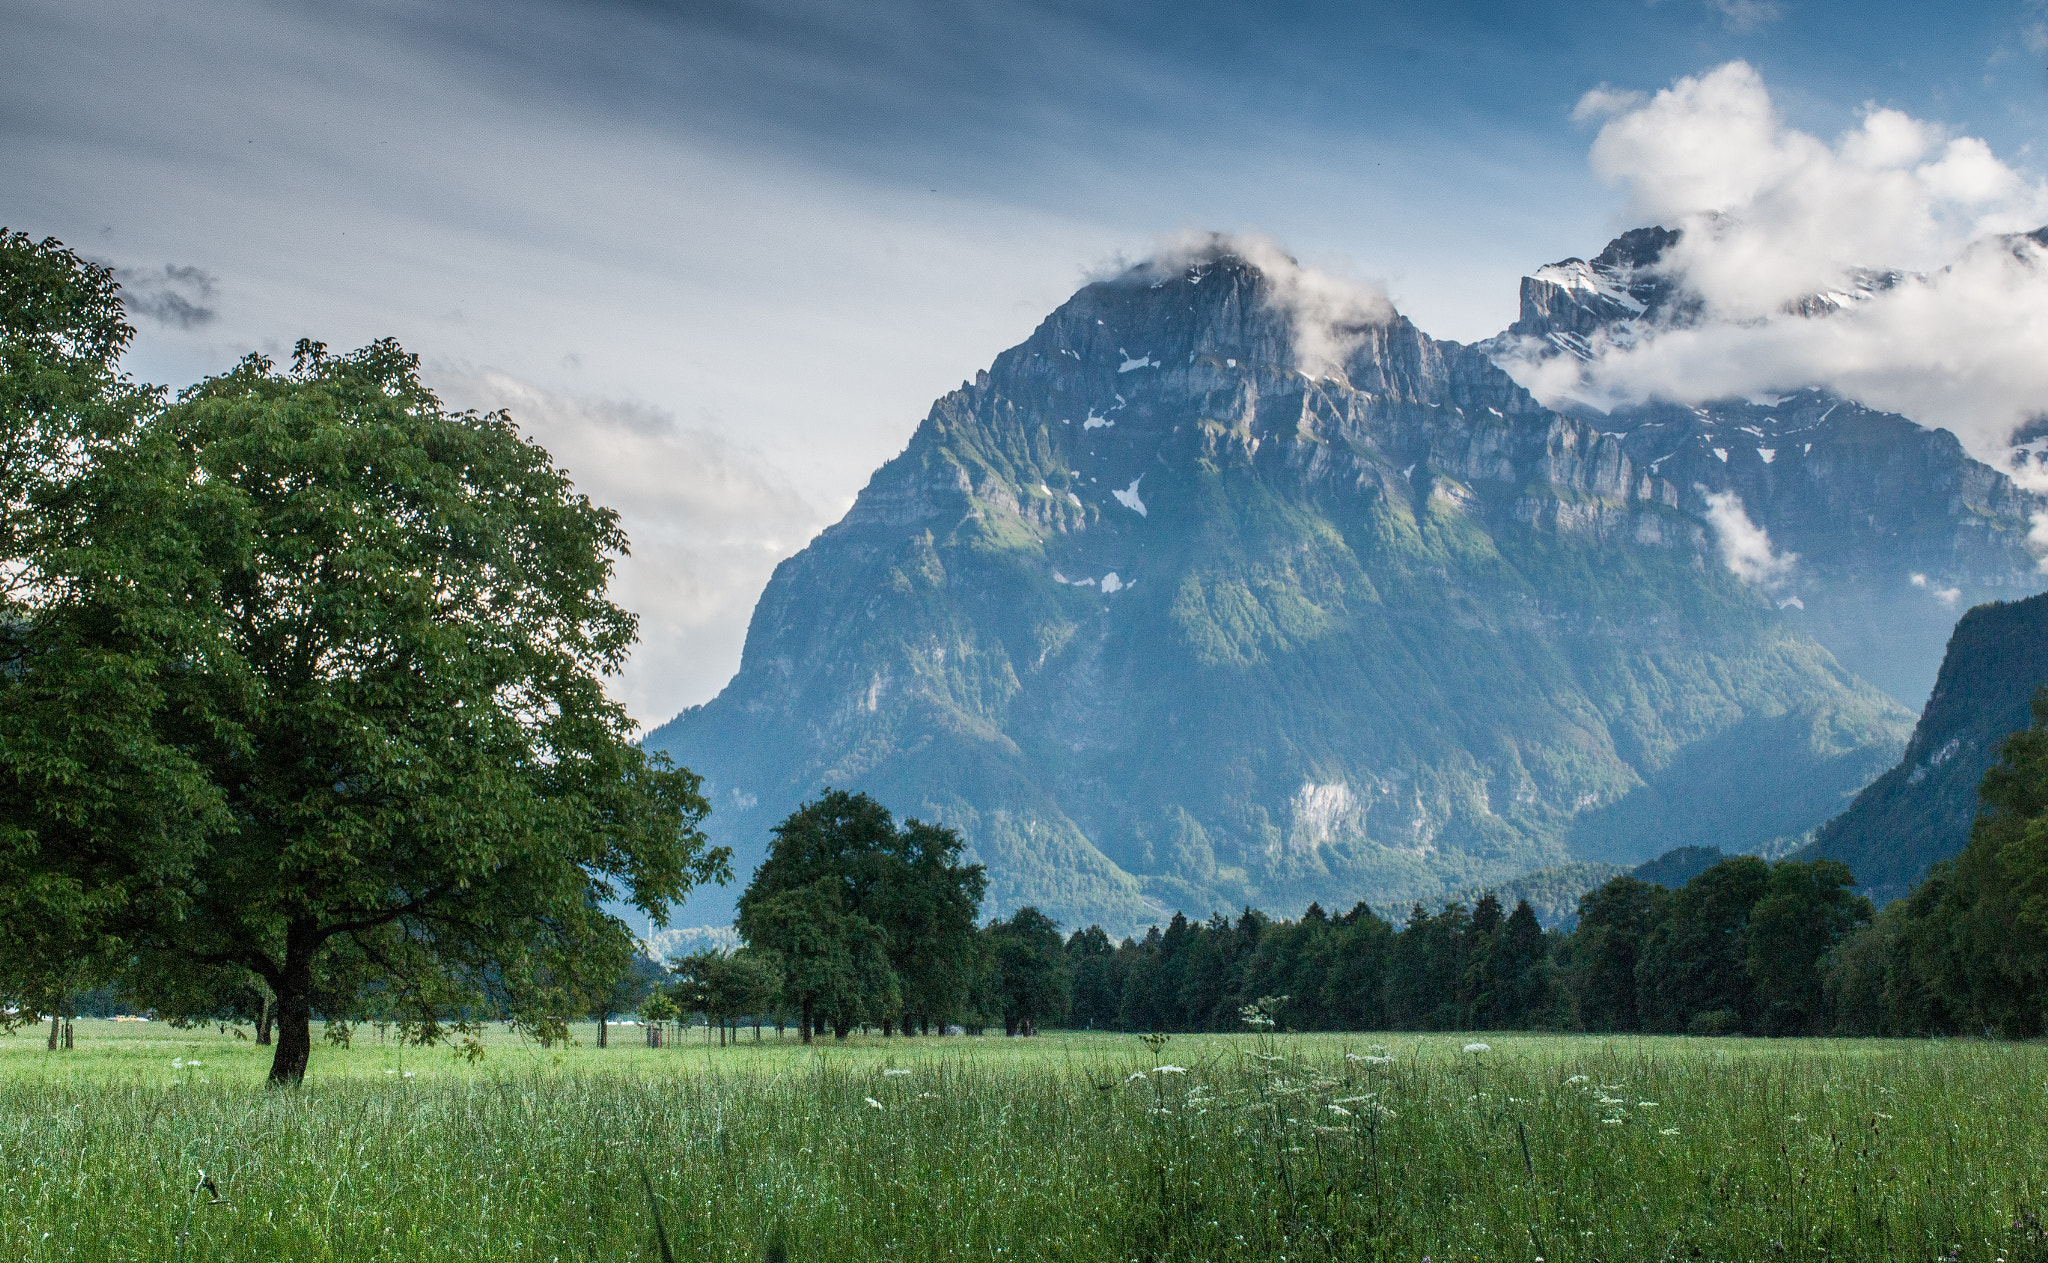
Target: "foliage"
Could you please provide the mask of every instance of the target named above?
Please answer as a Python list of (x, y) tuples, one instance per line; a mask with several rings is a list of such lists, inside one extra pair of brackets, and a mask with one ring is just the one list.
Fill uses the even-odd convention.
[(738, 930), (751, 948), (772, 955), (781, 972), (783, 992), (796, 1009), (805, 1042), (827, 1020), (840, 1040), (859, 1022), (893, 1023), (905, 1014), (942, 1024), (965, 1002), (973, 982), (975, 917), (986, 881), (981, 866), (958, 864), (963, 845), (953, 831), (910, 819), (899, 829), (887, 809), (867, 795), (830, 791), (795, 811), (778, 826), (768, 855), (739, 900)]
[(93, 520), (95, 472), (161, 404), (160, 393), (121, 376), (117, 361), (131, 338), (111, 272), (57, 243), (0, 230), (0, 1029), (43, 1012), (74, 1012), (76, 995), (109, 979), (125, 953), (117, 929), (124, 915), (161, 909), (179, 872), (218, 821), (219, 802), (180, 748), (152, 730), (152, 716), (192, 699), (167, 669), (191, 653), (190, 625), (175, 578), (136, 561)]
[(1872, 927), (1843, 946), (1828, 963), (1827, 989), (1837, 1010), (1835, 1026), (1846, 1033), (1923, 1032), (2002, 1034), (2013, 1039), (2048, 1035), (2048, 689), (2033, 699), (2034, 726), (2004, 740), (2001, 760), (1984, 775), (1980, 796), (1990, 810), (1976, 821), (1968, 845), (1955, 860), (1937, 863), (1910, 896), (1889, 906)]
[(994, 921), (985, 932), (985, 942), (996, 973), (996, 1000), (1007, 1035), (1033, 1035), (1039, 1022), (1056, 1020), (1067, 1013), (1072, 997), (1072, 974), (1056, 924), (1034, 908), (1025, 907), (1006, 921)]
[(279, 1030), (273, 1078), (286, 1083), (304, 1076), (314, 1010), (337, 1019), (372, 1011), (433, 1028), (449, 1012), (501, 1012), (540, 1031), (614, 984), (630, 958), (630, 934), (604, 903), (623, 897), (657, 920), (694, 885), (724, 876), (727, 860), (695, 828), (708, 809), (694, 776), (640, 752), (623, 709), (601, 690), (634, 639), (635, 620), (604, 597), (613, 559), (626, 546), (614, 514), (593, 505), (502, 415), (448, 414), (418, 378), (416, 359), (388, 341), (339, 357), (303, 341), (285, 374), (258, 356), (187, 391), (93, 473), (92, 529), (124, 551), (102, 586), (168, 575), (203, 623), (176, 678), (189, 703), (155, 710), (155, 730), (195, 764), (227, 817), (169, 878), (175, 908), (134, 904), (116, 922), (135, 960), (127, 985), (165, 1012), (211, 1012), (223, 991), (253, 973), (276, 993)]

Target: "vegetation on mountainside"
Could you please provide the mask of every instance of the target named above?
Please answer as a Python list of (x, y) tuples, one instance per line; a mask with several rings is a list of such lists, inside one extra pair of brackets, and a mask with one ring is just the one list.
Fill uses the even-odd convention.
[[(859, 790), (957, 829), (988, 872), (994, 911), (1032, 905), (1063, 921), (1132, 931), (1175, 909), (1429, 900), (1573, 859), (1631, 864), (1690, 841), (1745, 851), (1793, 845), (1897, 757), (1909, 716), (1842, 670), (1755, 590), (1716, 564), (1701, 523), (1659, 501), (1605, 498), (1542, 471), (1543, 415), (1374, 398), (1267, 361), (1198, 381), (1086, 358), (1101, 329), (1130, 319), (1117, 338), (1198, 338), (1231, 284), (1244, 311), (1260, 311), (1256, 278), (1219, 272), (1197, 288), (1090, 286), (971, 385), (940, 400), (903, 453), (880, 470), (846, 519), (778, 569), (758, 607), (742, 669), (725, 693), (648, 738), (706, 775), (722, 808), (708, 828), (749, 863), (773, 821), (830, 784)], [(1475, 481), (1452, 470), (1464, 450), (1432, 446), (1469, 429), (1495, 465), (1524, 463)], [(1568, 530), (1531, 521), (1552, 509), (1609, 515), (1614, 524)], [(1496, 374), (1426, 388), (1478, 396), (1516, 388)]]
[(1901, 761), (1861, 792), (1846, 811), (1820, 828), (1804, 856), (1836, 858), (1850, 865), (1865, 888), (1881, 903), (1904, 895), (1939, 860), (1954, 858), (1963, 848), (1982, 807), (1977, 789), (2009, 735), (2028, 728), (2030, 700), (2048, 681), (2048, 593), (2019, 601), (1987, 604), (1968, 610), (1954, 628), (1933, 693)]

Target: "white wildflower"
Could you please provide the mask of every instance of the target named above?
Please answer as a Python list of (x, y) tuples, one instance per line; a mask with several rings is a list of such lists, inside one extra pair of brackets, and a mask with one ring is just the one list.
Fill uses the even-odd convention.
[(883, 1077), (908, 1076), (912, 1072), (908, 1069), (888, 1068), (882, 1071)]
[(1585, 1083), (1589, 1081), (1587, 1076), (1580, 1074), (1569, 1077), (1564, 1081), (1567, 1085)]
[(1600, 1120), (1603, 1125), (1621, 1125), (1624, 1120), (1618, 1117), (1612, 1118), (1604, 1118)]
[(1680, 1134), (1678, 1128), (1674, 1127), (1660, 1129), (1659, 1134), (1667, 1136), (1675, 1136)]
[(1347, 1117), (1351, 1116), (1351, 1111), (1341, 1106), (1335, 1104), (1331, 1104), (1327, 1107), (1330, 1113), (1343, 1117)]
[(1482, 1042), (1474, 1042), (1465, 1044), (1462, 1050), (1467, 1053), (1482, 1053), (1491, 1051), (1490, 1045)]
[(1133, 1073), (1127, 1077), (1126, 1083), (1146, 1080), (1146, 1073), (1141, 1071)]
[(1648, 1100), (1639, 1100), (1636, 1104), (1640, 1107), (1656, 1107), (1659, 1102)]
[(1156, 1073), (1163, 1074), (1183, 1074), (1187, 1072), (1185, 1067), (1168, 1064), (1156, 1067)]
[(867, 1105), (878, 1110), (880, 1110), (884, 1108), (881, 1102), (871, 1097), (865, 1097), (864, 1099)]

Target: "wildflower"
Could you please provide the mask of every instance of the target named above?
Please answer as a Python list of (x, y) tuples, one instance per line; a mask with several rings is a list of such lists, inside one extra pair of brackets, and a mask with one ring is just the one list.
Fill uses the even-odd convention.
[(1330, 1104), (1327, 1108), (1333, 1114), (1343, 1117), (1347, 1117), (1351, 1116), (1351, 1111), (1341, 1106), (1334, 1104)]
[(1144, 1081), (1147, 1075), (1142, 1071), (1133, 1073), (1127, 1077), (1126, 1083), (1138, 1081)]
[(1620, 1125), (1625, 1121), (1617, 1116), (1612, 1118), (1604, 1118), (1600, 1120), (1603, 1125)]
[(407, 1078), (414, 1077), (414, 1072), (408, 1071), (404, 1071), (402, 1077)]
[(890, 1069), (884, 1069), (882, 1073), (884, 1077), (907, 1076), (912, 1072), (908, 1069), (888, 1068)]
[(880, 1110), (884, 1108), (881, 1102), (871, 1097), (865, 1097), (864, 1099), (867, 1105), (878, 1110)]
[(1881, 1112), (1874, 1113), (1875, 1118), (1887, 1120), (1891, 1120), (1894, 1116)]
[(1788, 1116), (1787, 1121), (1797, 1123), (1803, 1123), (1805, 1120), (1803, 1116), (1795, 1114)]
[(1156, 1072), (1162, 1074), (1183, 1074), (1187, 1072), (1185, 1067), (1181, 1067), (1176, 1065), (1167, 1064), (1156, 1067)]
[(1637, 1103), (1638, 1107), (1654, 1107), (1658, 1104), (1656, 1101), (1644, 1100), (1639, 1100)]
[(1603, 1094), (1596, 1099), (1598, 1103), (1604, 1106), (1618, 1106), (1626, 1103), (1623, 1099), (1608, 1096)]
[(388, 1076), (394, 1076), (398, 1074), (398, 1071), (394, 1069), (387, 1069), (384, 1073)]
[(1587, 1076), (1580, 1074), (1572, 1076), (1565, 1080), (1566, 1085), (1584, 1083), (1589, 1081)]
[(1679, 1129), (1675, 1127), (1666, 1128), (1660, 1129), (1659, 1134), (1669, 1136), (1675, 1136), (1679, 1134)]
[(1490, 1045), (1482, 1042), (1474, 1042), (1464, 1045), (1463, 1051), (1467, 1053), (1482, 1053), (1491, 1051)]

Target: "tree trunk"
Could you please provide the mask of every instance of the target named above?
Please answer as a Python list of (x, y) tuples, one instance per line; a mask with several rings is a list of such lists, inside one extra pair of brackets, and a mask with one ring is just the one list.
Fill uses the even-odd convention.
[[(882, 1024), (883, 1028), (884, 1037), (889, 1038), (893, 1037), (893, 1019), (885, 1017)], [(906, 1034), (908, 1029), (906, 1025)]]
[(1017, 1020), (1014, 1016), (1006, 1015), (1004, 1021), (1006, 1037), (1014, 1037), (1018, 1035), (1019, 1025)]
[(293, 923), (287, 930), (285, 962), (278, 978), (271, 984), (277, 998), (277, 1040), (268, 1082), (270, 1086), (296, 1086), (303, 1082), (310, 1056), (311, 991), (314, 953), (319, 943), (314, 926), (309, 923)]
[(47, 1046), (47, 1051), (56, 1051), (59, 1044), (61, 1025), (61, 1016), (57, 1013), (52, 1011), (50, 1032), (48, 1037)]
[(257, 1025), (257, 1045), (262, 1046), (270, 1046), (272, 1042), (272, 1029), (274, 1018), (274, 999), (266, 987), (262, 1005)]
[(601, 1049), (607, 1048), (608, 1016), (608, 1012), (601, 1012), (599, 1016), (597, 1046)]
[(810, 1044), (813, 1038), (812, 1009), (811, 1002), (807, 999), (801, 1002), (799, 1019), (800, 1037), (800, 1042), (806, 1045)]
[(67, 1016), (63, 1025), (63, 1035), (62, 1046), (65, 1051), (71, 1051), (74, 1046), (73, 1022), (71, 1017)]
[(838, 1014), (834, 1014), (831, 1023), (833, 1029), (835, 1040), (842, 1041), (846, 1039), (851, 1028), (851, 1023)]

